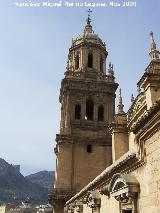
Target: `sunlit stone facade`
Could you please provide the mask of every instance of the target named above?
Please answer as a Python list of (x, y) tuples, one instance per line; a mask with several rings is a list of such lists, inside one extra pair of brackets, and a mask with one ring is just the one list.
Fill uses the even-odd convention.
[(160, 66), (159, 51), (157, 50), (152, 31), (150, 34), (151, 38), (151, 49), (150, 53), (151, 61), (137, 84), (138, 86), (138, 93), (137, 97), (131, 99), (132, 103), (128, 111), (124, 113), (121, 91), (120, 89), (118, 109), (115, 114), (115, 92), (118, 86), (115, 81), (113, 65), (109, 64), (108, 73), (106, 73), (106, 60), (108, 53), (105, 44), (92, 29), (90, 17), (88, 17), (86, 25), (82, 34), (72, 41), (72, 45), (69, 50), (68, 61), (64, 78), (62, 81), (60, 94), (61, 114), (60, 132), (56, 137), (56, 144), (55, 151), (57, 158), (56, 177), (54, 189), (54, 193), (49, 196), (49, 201), (53, 205), (55, 213), (94, 213), (160, 213), (160, 147)]

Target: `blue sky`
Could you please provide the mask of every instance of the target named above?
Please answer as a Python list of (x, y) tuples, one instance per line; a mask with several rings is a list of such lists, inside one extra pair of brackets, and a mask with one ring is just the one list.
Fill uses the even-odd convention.
[[(87, 15), (86, 11), (88, 7), (56, 7), (52, 8), (46, 7), (33, 8), (29, 7), (16, 7), (14, 3), (29, 2), (21, 0), (1, 0), (0, 5), (0, 104), (0, 142), (1, 146), (0, 151), (0, 157), (5, 159), (10, 163), (21, 165), (21, 170), (24, 175), (32, 173), (41, 170), (51, 170), (55, 169), (54, 143), (55, 136), (59, 131), (60, 111), (59, 96), (60, 82), (64, 75), (68, 51), (71, 44), (71, 40), (83, 31)], [(106, 42), (109, 54), (107, 63), (111, 61), (114, 64), (116, 79), (122, 89), (125, 111), (130, 105), (130, 97), (132, 92), (136, 97), (136, 84), (150, 60), (149, 55), (150, 42), (149, 33), (152, 29), (154, 33), (158, 48), (160, 41), (160, 27), (159, 23), (160, 17), (160, 4), (159, 0), (137, 0), (137, 6), (126, 8), (120, 7), (92, 8), (92, 23), (94, 31)], [(98, 0), (94, 2), (105, 2)], [(113, 2), (124, 2), (118, 0)], [(74, 3), (79, 1), (72, 0)], [(78, 2), (86, 2), (82, 0)], [(37, 2), (33, 0), (31, 2)]]

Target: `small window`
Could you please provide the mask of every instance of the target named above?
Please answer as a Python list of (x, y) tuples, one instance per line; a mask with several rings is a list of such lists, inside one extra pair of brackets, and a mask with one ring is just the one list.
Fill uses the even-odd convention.
[(81, 107), (78, 103), (75, 107), (75, 118), (76, 120), (80, 120), (81, 116)]
[(99, 106), (98, 111), (98, 121), (104, 121), (104, 107), (103, 106)]
[(92, 153), (92, 145), (88, 144), (87, 147), (87, 151), (88, 153)]
[(94, 105), (92, 100), (88, 100), (86, 103), (86, 119), (89, 120), (93, 120), (93, 119)]
[(79, 67), (79, 54), (77, 54), (75, 58), (75, 69), (78, 69)]
[(93, 56), (92, 52), (89, 52), (88, 55), (88, 67), (91, 68), (93, 67)]

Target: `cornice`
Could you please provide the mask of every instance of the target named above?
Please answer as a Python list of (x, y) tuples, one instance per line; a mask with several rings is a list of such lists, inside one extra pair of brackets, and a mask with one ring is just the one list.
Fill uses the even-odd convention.
[(159, 67), (160, 65), (160, 60), (154, 60), (152, 61), (151, 61), (147, 68), (146, 68), (144, 73), (137, 84), (139, 87), (143, 84), (147, 77), (158, 76), (160, 76), (160, 72), (159, 74), (160, 70), (158, 70), (159, 72), (156, 71), (156, 70), (152, 70), (153, 67), (158, 65)]
[(73, 135), (67, 135), (57, 134), (56, 137), (56, 143), (59, 144), (86, 144), (86, 140), (88, 145), (88, 143), (93, 144), (95, 144), (101, 146), (111, 146), (111, 136), (112, 135), (108, 134), (101, 136), (98, 137), (94, 136), (95, 137), (80, 136), (76, 134), (75, 135), (71, 134)]
[(84, 79), (76, 78), (72, 77), (74, 78), (66, 78), (62, 79), (62, 84), (71, 84), (69, 85), (74, 84), (78, 85), (76, 84), (78, 83), (83, 84), (83, 85), (87, 84), (91, 84), (94, 85), (92, 84), (101, 85), (99, 86), (104, 85), (109, 85), (109, 86), (113, 85), (116, 86), (114, 85), (118, 86), (118, 83), (109, 81), (106, 79), (99, 80), (95, 79)]
[(156, 115), (159, 111), (160, 113), (160, 100), (156, 102), (155, 102), (151, 108), (143, 113), (138, 119), (131, 127), (131, 132), (132, 130), (134, 134), (137, 134), (141, 129), (142, 131), (142, 126), (144, 129), (144, 127), (148, 122), (148, 125), (151, 121), (152, 118), (153, 120), (155, 116), (156, 119)]
[(83, 92), (84, 90), (85, 94), (88, 90), (88, 92), (105, 93), (111, 94), (115, 93), (116, 90), (118, 86), (118, 83), (110, 82), (109, 82), (106, 80), (91, 80), (70, 78), (69, 79), (65, 78), (62, 81), (61, 90), (61, 94), (62, 94), (67, 91), (79, 91)]
[(97, 47), (103, 51), (107, 58), (108, 53), (106, 49), (106, 46), (103, 45), (99, 43), (95, 43), (84, 40), (82, 41), (78, 44), (76, 44), (72, 45), (69, 49), (69, 52), (73, 51), (77, 49), (85, 47), (83, 48), (86, 48), (91, 47), (97, 49)]

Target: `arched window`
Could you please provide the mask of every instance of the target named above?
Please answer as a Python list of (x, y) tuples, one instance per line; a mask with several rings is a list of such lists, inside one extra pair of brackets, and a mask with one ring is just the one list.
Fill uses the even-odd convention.
[(79, 54), (77, 54), (75, 58), (75, 69), (78, 69), (79, 67), (79, 57), (80, 59)]
[(100, 62), (100, 71), (103, 72), (103, 59), (101, 55)]
[(104, 121), (104, 108), (101, 104), (101, 106), (99, 106), (98, 111), (98, 121)]
[(93, 120), (93, 119), (94, 105), (92, 100), (88, 100), (86, 103), (86, 119), (89, 120)]
[(90, 52), (88, 54), (88, 67), (91, 68), (93, 67), (93, 54), (94, 53)]
[(78, 103), (75, 107), (75, 118), (76, 120), (80, 120), (81, 116), (81, 107)]

